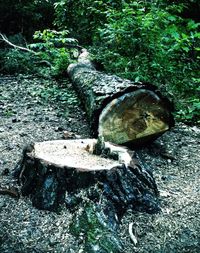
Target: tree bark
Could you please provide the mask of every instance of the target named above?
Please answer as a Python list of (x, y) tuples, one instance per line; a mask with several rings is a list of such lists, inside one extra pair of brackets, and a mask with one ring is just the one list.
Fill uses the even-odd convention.
[(79, 57), (79, 62), (75, 64), (71, 64), (68, 68), (68, 73), (84, 105), (94, 136), (103, 136), (106, 141), (110, 141), (117, 144), (136, 144), (134, 145), (142, 144), (155, 139), (174, 125), (174, 121), (171, 112), (173, 108), (171, 102), (160, 94), (155, 86), (145, 83), (135, 83), (125, 79), (120, 78), (114, 75), (110, 75), (97, 71), (88, 59), (88, 55), (85, 50)]
[(73, 221), (71, 225), (71, 231), (75, 236), (83, 233), (84, 239), (84, 252), (123, 252), (122, 240), (118, 236), (116, 230), (123, 215), (128, 208), (153, 213), (160, 210), (157, 198), (158, 192), (156, 184), (150, 170), (146, 168), (134, 152), (125, 147), (112, 144), (108, 142), (104, 142), (100, 137), (99, 140), (93, 139), (50, 141), (37, 143), (27, 146), (24, 150), (22, 158), (15, 170), (15, 176), (19, 179), (22, 195), (30, 195), (33, 205), (38, 208), (53, 211), (57, 211), (64, 203), (73, 213)]

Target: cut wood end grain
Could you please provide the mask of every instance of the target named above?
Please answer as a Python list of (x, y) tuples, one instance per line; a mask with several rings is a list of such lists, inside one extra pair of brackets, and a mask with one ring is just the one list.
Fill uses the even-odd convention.
[(131, 92), (124, 95), (111, 101), (103, 110), (100, 116), (99, 121), (99, 127), (98, 131), (100, 135), (104, 137), (105, 141), (109, 141), (114, 142), (118, 144), (124, 144), (129, 142), (133, 142), (146, 137), (161, 134), (169, 129), (169, 119), (170, 115), (163, 104), (160, 98), (153, 92), (149, 90), (139, 89), (137, 91)]
[(30, 155), (35, 158), (41, 160), (46, 163), (51, 164), (58, 167), (74, 168), (80, 171), (90, 171), (103, 170), (110, 169), (120, 164), (119, 162), (108, 158), (104, 158), (93, 154), (94, 145), (98, 142), (94, 139), (79, 139), (77, 140), (57, 140), (53, 141), (39, 142), (35, 143), (34, 148)]
[(173, 105), (170, 100), (165, 97), (161, 94), (156, 86), (148, 83), (141, 83), (135, 82), (112, 75), (97, 71), (91, 61), (87, 50), (82, 50), (82, 53), (79, 58), (77, 63), (69, 65), (68, 69), (68, 73), (77, 92), (85, 108), (93, 136), (96, 137), (103, 136), (105, 140), (113, 143), (134, 146), (143, 145), (152, 141), (174, 126), (174, 121), (172, 113), (173, 109)]
[[(119, 206), (120, 211), (125, 210), (128, 206), (132, 207), (138, 206), (150, 212), (157, 212), (159, 209), (156, 199), (157, 193), (157, 187), (152, 174), (147, 171), (138, 157), (135, 152), (125, 147), (108, 142), (104, 142), (103, 137), (99, 137), (98, 140), (94, 139), (58, 140), (39, 142), (28, 146), (24, 149), (22, 158), (16, 167), (18, 178), (21, 185), (21, 192), (24, 197), (30, 195), (34, 206), (40, 209), (49, 210), (57, 210), (65, 201), (67, 191), (68, 195), (66, 203), (73, 206), (70, 195), (78, 201), (75, 193), (79, 194), (80, 190), (86, 189), (85, 195), (90, 199), (99, 202), (103, 192), (106, 201), (111, 202), (110, 206)], [(90, 187), (97, 187), (97, 196), (95, 192), (90, 195)]]

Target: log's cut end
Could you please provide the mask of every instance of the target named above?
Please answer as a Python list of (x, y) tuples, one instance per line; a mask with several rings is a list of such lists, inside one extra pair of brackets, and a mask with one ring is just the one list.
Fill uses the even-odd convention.
[(169, 130), (172, 124), (172, 116), (170, 110), (159, 96), (154, 92), (150, 90), (144, 89), (138, 89), (138, 90), (127, 93), (113, 100), (105, 107), (100, 115), (99, 119), (99, 123), (98, 134), (103, 137), (105, 141), (109, 141), (118, 144), (141, 144), (154, 139), (159, 136), (166, 131)]
[(117, 161), (92, 154), (97, 141), (96, 139), (78, 139), (76, 140), (58, 140), (41, 142), (35, 143), (34, 148), (31, 154), (31, 156), (47, 164), (51, 164), (56, 168), (73, 168), (77, 171), (83, 172), (86, 171), (88, 172), (91, 171), (108, 170), (120, 164)]

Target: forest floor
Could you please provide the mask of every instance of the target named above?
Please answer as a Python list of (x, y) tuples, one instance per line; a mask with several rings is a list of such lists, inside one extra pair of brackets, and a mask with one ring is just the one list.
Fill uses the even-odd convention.
[[(200, 154), (199, 150), (200, 142), (200, 128), (195, 126), (191, 127), (178, 123), (172, 130), (166, 133), (152, 144), (138, 151), (146, 163), (153, 168), (154, 173), (160, 194), (161, 212), (153, 215), (128, 210), (121, 223), (119, 232), (125, 246), (124, 252), (129, 253), (135, 252), (140, 253), (200, 253)], [(12, 172), (22, 153), (23, 147), (31, 142), (60, 139), (67, 135), (73, 137), (90, 137), (89, 129), (85, 114), (81, 108), (77, 97), (70, 83), (66, 80), (58, 83), (54, 80), (20, 75), (15, 77), (5, 76), (0, 76), (0, 187), (18, 187), (12, 176)], [(18, 199), (5, 195), (0, 195), (0, 253), (45, 253), (49, 252), (56, 253), (88, 253), (82, 251), (80, 241), (69, 233), (69, 226), (72, 216), (64, 206), (59, 214), (35, 209), (28, 198), (22, 197)], [(137, 240), (136, 245), (132, 242), (129, 233), (129, 223), (133, 223), (133, 232)]]

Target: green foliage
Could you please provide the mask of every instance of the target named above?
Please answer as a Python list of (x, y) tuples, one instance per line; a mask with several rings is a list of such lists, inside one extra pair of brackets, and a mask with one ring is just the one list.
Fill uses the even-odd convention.
[(67, 117), (69, 116), (69, 108), (74, 108), (80, 104), (79, 100), (75, 92), (72, 88), (68, 80), (64, 79), (66, 80), (56, 82), (53, 84), (47, 80), (43, 83), (45, 84), (41, 86), (36, 85), (38, 86), (28, 88), (28, 92), (31, 96), (36, 98), (38, 101), (42, 101), (44, 103), (53, 104), (54, 106), (55, 104), (58, 109), (58, 116)]
[(105, 12), (109, 6), (116, 6), (116, 8), (121, 5), (121, 1), (101, 0), (102, 1), (82, 0), (81, 1), (77, 0), (69, 1), (65, 0), (61, 0), (54, 3), (56, 17), (55, 21), (55, 25), (60, 29), (66, 29), (66, 28), (70, 31), (70, 35), (78, 39), (81, 44), (91, 44), (96, 33), (98, 28), (102, 27), (106, 20), (106, 16)]
[[(199, 48), (200, 44), (198, 28), (200, 24), (196, 23), (192, 20), (184, 20), (176, 14), (170, 13), (175, 9), (181, 11), (182, 6), (172, 5), (161, 9), (157, 4), (136, 2), (124, 3), (121, 10), (117, 10), (113, 8), (108, 9), (106, 13), (107, 17), (107, 23), (105, 23), (103, 28), (99, 28), (94, 39), (93, 53), (96, 57), (104, 66), (107, 71), (137, 81), (147, 81), (158, 85), (161, 90), (165, 91), (173, 97), (179, 111), (179, 100), (184, 98), (190, 102), (189, 98), (196, 102), (198, 96), (197, 91), (199, 83), (196, 82), (199, 77), (198, 67), (200, 62)], [(179, 118), (184, 119), (197, 120), (197, 113), (194, 105), (192, 109), (188, 110), (187, 107), (183, 109), (183, 103), (181, 106), (184, 114), (179, 113)]]
[(0, 22), (1, 32), (10, 35), (14, 34), (21, 33), (28, 39), (32, 39), (32, 35), (35, 30), (43, 29), (46, 27), (51, 27), (54, 17), (54, 10), (53, 6), (54, 0), (22, 0), (18, 1), (12, 0), (7, 0), (5, 1), (0, 1)]
[[(60, 76), (65, 73), (68, 66), (75, 58), (78, 54), (77, 40), (68, 37), (68, 31), (66, 30), (60, 32), (53, 30), (46, 29), (42, 31), (36, 31), (34, 35), (34, 39), (38, 41), (29, 45), (29, 48), (36, 54), (29, 52), (24, 52), (17, 48), (15, 49), (5, 49), (0, 50), (0, 68), (2, 72), (7, 74), (24, 73), (32, 73), (41, 74), (47, 76), (47, 75)], [(23, 37), (17, 36), (12, 36), (9, 40), (16, 45), (20, 45), (25, 46), (21, 43), (23, 42)]]
[(166, 83), (166, 78), (177, 69), (177, 62), (180, 64), (187, 64), (187, 60), (191, 61), (195, 61), (196, 59), (197, 38), (198, 34), (194, 33), (196, 24), (192, 21), (186, 22), (182, 20), (178, 16), (169, 14), (167, 11), (148, 5), (144, 7), (144, 5), (137, 2), (133, 2), (130, 4), (124, 4), (123, 9), (118, 11), (114, 9), (109, 9), (107, 12), (107, 22), (104, 27), (98, 30), (98, 35), (95, 39), (98, 57), (102, 61), (106, 67), (107, 71), (120, 73), (120, 74), (130, 78), (145, 81), (163, 82)]
[(14, 112), (13, 112), (11, 108), (6, 108), (3, 112), (3, 116), (8, 117), (10, 117), (14, 115), (16, 113)]
[(0, 71), (5, 74), (9, 74), (24, 73), (22, 74), (29, 73), (34, 73), (36, 72), (36, 68), (33, 63), (34, 59), (34, 56), (30, 53), (26, 52), (22, 52), (16, 49), (12, 49), (8, 50), (0, 50)]
[[(160, 90), (174, 99), (177, 110), (177, 118), (189, 122), (199, 122), (199, 89), (200, 77), (199, 73), (200, 55), (200, 32), (199, 14), (200, 4), (198, 0), (187, 0), (175, 1), (163, 0), (159, 1), (103, 0), (44, 0), (27, 0), (17, 1), (9, 0), (1, 3), (0, 13), (1, 17), (0, 24), (4, 33), (13, 34), (22, 34), (29, 38), (33, 33), (33, 31), (55, 26), (60, 32), (48, 29), (36, 32), (34, 38), (38, 41), (30, 46), (39, 53), (35, 56), (15, 50), (0, 51), (0, 69), (5, 73), (34, 73), (38, 71), (46, 74), (61, 75), (65, 72), (68, 65), (75, 59), (74, 55), (78, 53), (77, 47), (77, 41), (68, 37), (77, 38), (82, 45), (87, 45), (97, 61), (103, 64), (105, 70), (136, 81), (147, 81), (158, 85)], [(14, 42), (20, 37), (14, 37)], [(39, 68), (38, 62), (42, 64)], [(40, 68), (47, 65), (47, 68)]]
[[(180, 120), (190, 124), (194, 124), (195, 123), (200, 124), (200, 98), (195, 98), (195, 97), (190, 99), (182, 101), (182, 103), (179, 103), (177, 107), (178, 107), (178, 109), (177, 113), (176, 118)], [(183, 106), (184, 104), (184, 108)]]
[[(66, 30), (64, 30), (60, 32), (59, 31), (44, 29), (46, 30), (40, 31), (35, 32), (34, 37), (34, 39), (41, 41), (30, 45), (31, 48), (38, 51), (38, 55), (40, 58), (48, 63), (52, 66), (52, 70), (51, 74), (58, 76), (58, 75), (62, 75), (66, 70), (68, 66), (73, 60), (73, 54), (77, 51), (76, 47), (77, 43), (77, 40), (67, 37), (69, 32)], [(72, 47), (74, 46), (75, 48)]]

